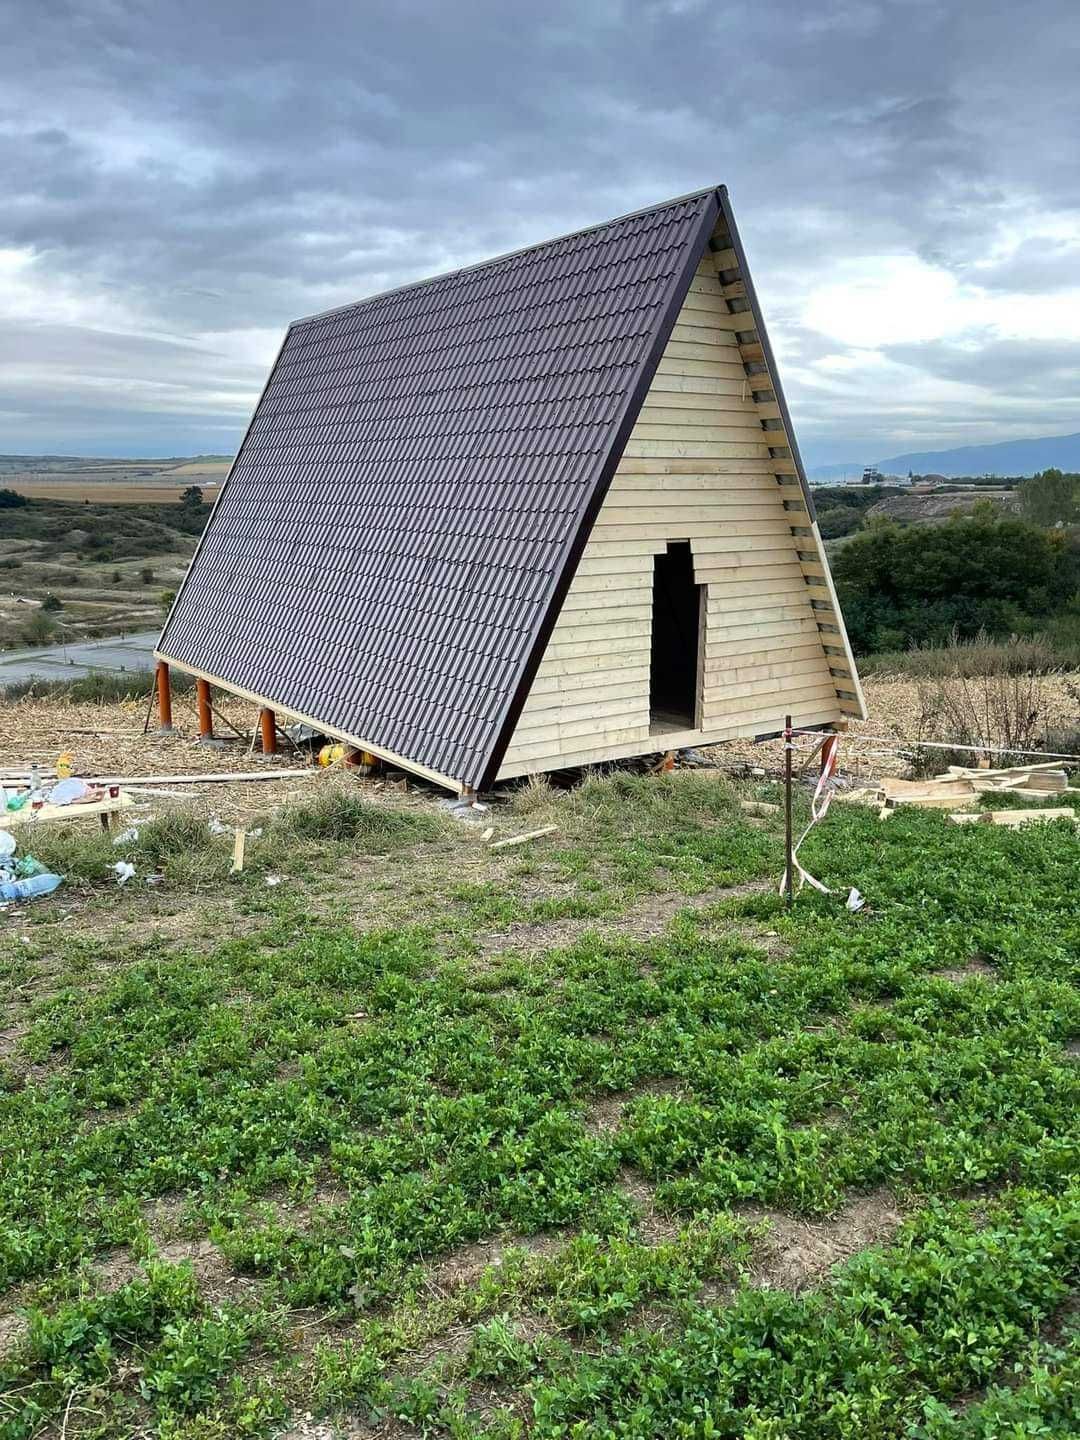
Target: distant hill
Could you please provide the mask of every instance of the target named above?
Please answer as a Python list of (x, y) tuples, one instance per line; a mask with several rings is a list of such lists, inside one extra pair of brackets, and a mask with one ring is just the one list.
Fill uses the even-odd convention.
[[(905, 476), (909, 471), (920, 474), (933, 473), (949, 477), (990, 474), (1009, 476), (1031, 475), (1051, 467), (1080, 473), (1080, 432), (1069, 435), (1010, 441), (935, 451), (902, 454), (873, 462), (883, 473)], [(815, 466), (808, 471), (810, 480), (824, 482), (860, 475), (865, 462)]]

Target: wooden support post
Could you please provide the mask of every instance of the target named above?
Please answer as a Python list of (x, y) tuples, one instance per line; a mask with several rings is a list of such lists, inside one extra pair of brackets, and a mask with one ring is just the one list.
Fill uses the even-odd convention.
[(793, 855), (793, 819), (792, 812), (793, 748), (792, 717), (788, 714), (785, 718), (784, 735), (785, 770), (785, 902), (788, 908), (792, 908), (794, 901), (793, 874), (794, 870)]
[(164, 733), (173, 733), (170, 679), (170, 674), (168, 662), (159, 659), (156, 671), (157, 691), (159, 718), (159, 732)]
[(210, 685), (204, 678), (196, 678), (196, 703), (198, 723), (198, 735), (200, 741), (211, 741), (214, 737)]
[(272, 709), (265, 707), (260, 710), (260, 728), (262, 752), (264, 756), (271, 756), (277, 754), (277, 741), (275, 715)]

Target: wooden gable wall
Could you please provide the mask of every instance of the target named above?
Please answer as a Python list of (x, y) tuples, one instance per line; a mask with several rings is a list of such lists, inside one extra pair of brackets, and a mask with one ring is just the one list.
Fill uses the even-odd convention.
[[(798, 725), (826, 725), (863, 712), (862, 697), (816, 525), (809, 516), (735, 254), (724, 247), (703, 257), (563, 605), (499, 773), (500, 778), (775, 731), (789, 712)], [(696, 583), (705, 588), (696, 725), (685, 731), (651, 731), (649, 694), (653, 557), (679, 541), (691, 543)]]

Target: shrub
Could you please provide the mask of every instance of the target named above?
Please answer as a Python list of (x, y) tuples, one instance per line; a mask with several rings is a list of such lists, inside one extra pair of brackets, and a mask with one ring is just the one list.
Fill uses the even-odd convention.
[(850, 539), (835, 555), (834, 575), (852, 642), (859, 653), (894, 647), (898, 636), (908, 643), (943, 642), (953, 630), (970, 637), (982, 629), (997, 635), (1034, 628), (1040, 618), (1064, 609), (1080, 583), (1080, 548), (1061, 531), (1046, 531), (1025, 522), (981, 512), (934, 526), (902, 527), (889, 523), (877, 524)]
[(140, 569), (140, 579), (142, 584), (147, 585), (152, 585), (155, 581), (155, 574), (152, 568), (148, 566), (145, 566)]
[(56, 633), (56, 625), (49, 615), (40, 609), (27, 623), (23, 628), (21, 637), (24, 643), (30, 645), (41, 645), (50, 643), (54, 640)]
[[(1009, 763), (1009, 756), (1045, 748), (1053, 713), (1053, 698), (1045, 677), (1036, 674), (1003, 672), (989, 675), (971, 676), (960, 673), (933, 677), (919, 684), (920, 715), (917, 724), (918, 738), (956, 741), (960, 746), (981, 748), (995, 763)], [(939, 751), (935, 763), (972, 764), (974, 757), (958, 752), (956, 760), (947, 756), (944, 763)]]
[(62, 609), (62, 603), (52, 592), (48, 592), (41, 603), (41, 610), (47, 612), (55, 612)]

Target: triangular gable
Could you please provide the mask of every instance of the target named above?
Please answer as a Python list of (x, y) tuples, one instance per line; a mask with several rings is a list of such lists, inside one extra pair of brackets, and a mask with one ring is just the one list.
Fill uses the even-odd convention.
[[(744, 261), (734, 251), (729, 223), (721, 217), (691, 283), (583, 552), (499, 772), (500, 778), (775, 732), (787, 713), (802, 726), (827, 726), (861, 712), (857, 678), (831, 591), (827, 563), (800, 476), (783, 400)], [(672, 631), (671, 548), (681, 555), (682, 603)]]
[(666, 340), (719, 213), (719, 192), (710, 190), (546, 244), (292, 325), (159, 642), (159, 657), (460, 787), (483, 785), (493, 778)]

